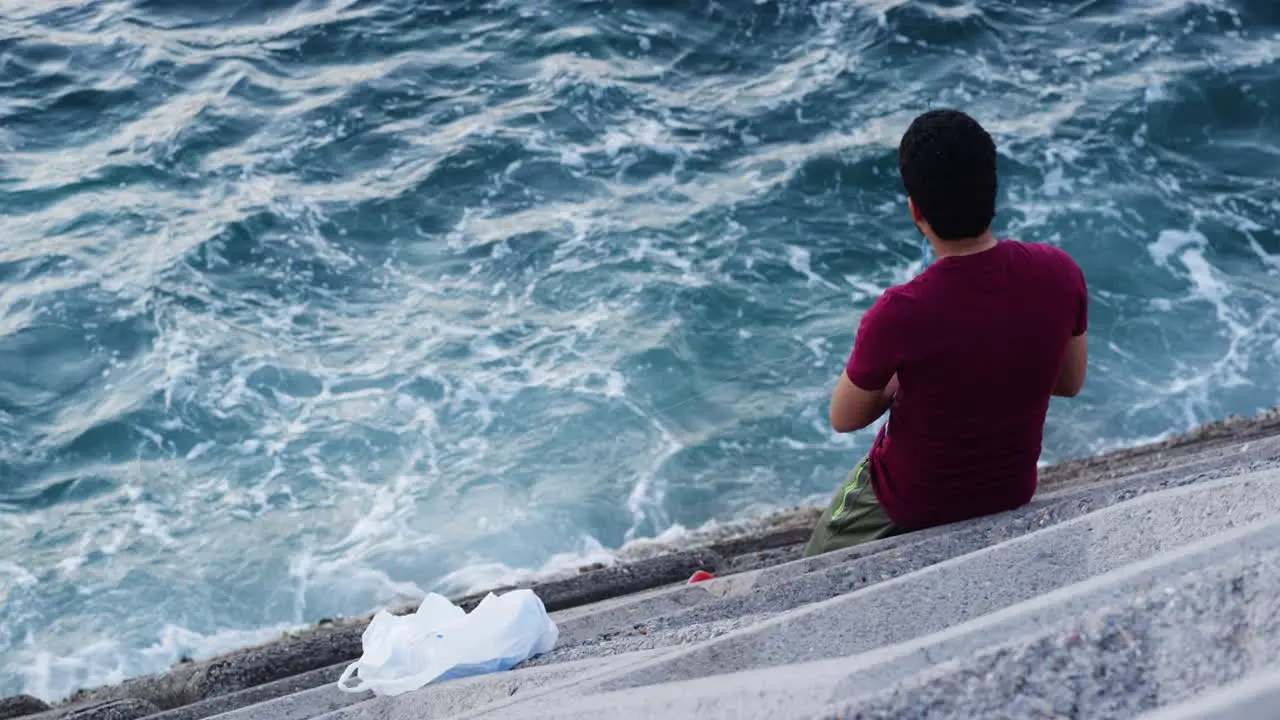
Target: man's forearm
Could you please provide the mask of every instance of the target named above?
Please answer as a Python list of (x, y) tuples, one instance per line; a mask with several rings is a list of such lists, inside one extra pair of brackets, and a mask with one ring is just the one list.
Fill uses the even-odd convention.
[(863, 429), (874, 422), (890, 408), (898, 388), (896, 375), (892, 377), (885, 387), (877, 390), (863, 389), (856, 386), (849, 378), (847, 372), (841, 373), (831, 399), (830, 418), (832, 428), (838, 432), (852, 432)]

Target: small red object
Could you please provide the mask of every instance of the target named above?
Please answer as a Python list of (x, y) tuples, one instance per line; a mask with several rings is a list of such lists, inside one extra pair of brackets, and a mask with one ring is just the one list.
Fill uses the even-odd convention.
[(687, 584), (692, 584), (708, 580), (714, 579), (715, 576), (705, 571), (699, 570), (692, 575)]

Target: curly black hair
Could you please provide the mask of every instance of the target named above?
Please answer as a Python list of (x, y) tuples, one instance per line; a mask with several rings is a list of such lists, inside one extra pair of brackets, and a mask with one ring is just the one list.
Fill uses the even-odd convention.
[(937, 235), (944, 240), (956, 240), (976, 237), (989, 230), (995, 215), (997, 192), (996, 151), (993, 139), (975, 119), (960, 111), (944, 109), (925, 112), (913, 121), (900, 142), (898, 153), (899, 169), (906, 192)]

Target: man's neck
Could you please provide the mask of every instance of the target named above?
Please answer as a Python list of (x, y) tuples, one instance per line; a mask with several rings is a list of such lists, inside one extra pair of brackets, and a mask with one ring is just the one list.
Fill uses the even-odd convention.
[(990, 249), (995, 246), (997, 242), (992, 232), (989, 230), (978, 237), (958, 240), (942, 240), (931, 236), (929, 240), (936, 258), (941, 259), (947, 257), (956, 257), (976, 254)]

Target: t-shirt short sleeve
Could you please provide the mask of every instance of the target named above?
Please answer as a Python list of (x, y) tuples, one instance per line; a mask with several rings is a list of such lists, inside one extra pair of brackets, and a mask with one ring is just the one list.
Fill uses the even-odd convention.
[(1072, 336), (1079, 336), (1086, 333), (1088, 326), (1088, 309), (1089, 301), (1087, 284), (1081, 268), (1075, 261), (1064, 253), (1064, 262), (1069, 264), (1069, 275), (1076, 305), (1076, 317), (1072, 331)]
[(864, 390), (876, 390), (883, 389), (898, 369), (900, 348), (897, 347), (897, 334), (900, 329), (892, 319), (892, 293), (884, 293), (862, 317), (855, 339), (854, 347), (844, 370), (853, 384)]

